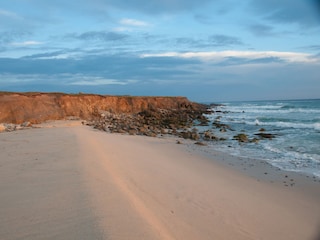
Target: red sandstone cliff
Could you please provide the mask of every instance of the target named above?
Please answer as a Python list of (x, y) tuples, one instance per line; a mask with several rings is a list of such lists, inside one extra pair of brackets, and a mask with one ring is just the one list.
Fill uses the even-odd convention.
[(136, 113), (150, 109), (169, 109), (202, 111), (206, 109), (203, 105), (191, 102), (186, 97), (143, 97), (121, 96), (108, 96), (88, 94), (74, 94), (52, 93), (14, 93), (0, 92), (0, 122), (5, 123), (14, 123), (19, 124), (28, 121), (32, 123), (39, 123), (48, 120), (53, 120), (64, 119), (71, 116), (78, 117), (85, 120), (91, 119), (94, 115), (100, 111), (107, 111), (115, 113)]

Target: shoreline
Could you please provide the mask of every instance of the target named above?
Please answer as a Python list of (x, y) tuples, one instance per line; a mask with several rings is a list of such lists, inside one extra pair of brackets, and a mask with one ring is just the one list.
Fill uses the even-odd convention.
[[(100, 237), (99, 239), (174, 239), (239, 239), (315, 239), (320, 221), (320, 183), (297, 173), (283, 171), (259, 161), (253, 163), (247, 159), (229, 156), (224, 153), (213, 151), (204, 146), (197, 146), (189, 140), (179, 139), (183, 144), (176, 144), (177, 137), (166, 137), (156, 138), (105, 133), (83, 125), (78, 121), (52, 121), (38, 126), (38, 128), (0, 134), (1, 147), (0, 160), (1, 182), (0, 187), (3, 197), (0, 201), (0, 210), (7, 218), (1, 219), (0, 236), (6, 239), (18, 239), (10, 231), (16, 231), (15, 227), (21, 226), (17, 232), (27, 239), (52, 239), (55, 234), (59, 240), (78, 232), (88, 236)], [(66, 195), (59, 204), (49, 209), (50, 217), (40, 210), (47, 211), (46, 206), (48, 201), (52, 202), (57, 197), (43, 190), (44, 184), (55, 189), (51, 181), (58, 181), (51, 170), (56, 167), (63, 169), (60, 180)], [(44, 228), (39, 230), (29, 222), (32, 208), (39, 215), (37, 221)], [(16, 178), (20, 173), (26, 181), (22, 184), (28, 184), (31, 194), (18, 187), (22, 182)], [(74, 202), (73, 211), (65, 213), (59, 208), (68, 206)], [(29, 199), (30, 210), (25, 209), (23, 205), (16, 204)], [(49, 182), (37, 182), (34, 177), (49, 178)], [(46, 233), (52, 237), (45, 238), (45, 233), (53, 223), (54, 229)], [(57, 160), (65, 157), (69, 159), (67, 163)], [(42, 196), (46, 193), (51, 197), (36, 198), (37, 195)], [(36, 141), (43, 147), (29, 145)], [(75, 222), (70, 222), (76, 215), (80, 214)], [(67, 232), (68, 226), (76, 232)], [(25, 219), (18, 218), (22, 211)], [(55, 230), (64, 229), (60, 235)], [(67, 188), (71, 182), (74, 189)], [(40, 164), (39, 159), (47, 160)], [(24, 163), (22, 158), (30, 159)], [(7, 231), (8, 224), (13, 225)], [(3, 161), (8, 158), (12, 161)]]
[[(184, 151), (188, 151), (207, 158), (228, 168), (234, 169), (240, 173), (252, 178), (258, 181), (262, 181), (272, 183), (286, 187), (300, 187), (300, 189), (304, 189), (309, 185), (317, 188), (320, 183), (320, 178), (314, 175), (308, 174), (304, 172), (286, 170), (276, 166), (264, 159), (256, 159), (243, 156), (236, 156), (216, 149), (212, 146), (206, 144), (208, 141), (200, 141), (206, 145), (197, 145), (195, 140), (187, 139), (170, 134), (166, 134), (159, 136), (152, 136), (154, 137), (139, 135), (131, 135), (128, 133), (115, 133), (107, 132), (97, 129), (94, 130), (99, 131), (106, 134), (146, 138), (156, 139), (160, 139), (177, 145), (181, 145)], [(84, 126), (94, 129), (91, 125), (86, 126), (85, 121), (77, 119), (70, 119), (68, 120), (49, 120), (38, 124), (34, 124), (30, 127), (22, 127), (12, 131), (4, 132), (0, 132), (0, 134), (5, 133), (9, 133), (17, 131), (23, 131), (35, 129), (52, 128), (63, 128)], [(296, 184), (298, 182), (303, 184)], [(319, 192), (319, 198), (320, 196), (320, 190)]]
[[(226, 102), (225, 106), (218, 107), (215, 115), (208, 116), (215, 128), (222, 126), (225, 128), (220, 128), (221, 133), (216, 131), (218, 136), (224, 136), (226, 140), (226, 144), (223, 143), (219, 144), (224, 151), (228, 152), (230, 148), (234, 149), (233, 154), (240, 156), (245, 156), (249, 158), (262, 159), (281, 169), (291, 172), (303, 172), (307, 175), (320, 179), (320, 164), (318, 143), (319, 141), (319, 133), (317, 115), (320, 111), (319, 106), (319, 101), (313, 100), (304, 101), (298, 100), (292, 101), (282, 100), (278, 100), (273, 102), (267, 101), (252, 101)], [(240, 145), (230, 139), (234, 136), (242, 142)]]
[[(223, 163), (223, 161), (227, 161), (229, 166), (237, 166), (236, 162), (239, 160), (243, 162), (240, 168), (238, 165), (237, 169), (241, 171), (250, 169), (253, 165), (258, 164), (268, 165), (272, 168), (274, 168), (287, 174), (284, 175), (289, 175), (290, 173), (312, 179), (311, 181), (320, 182), (320, 177), (312, 174), (300, 171), (288, 170), (282, 168), (274, 165), (267, 160), (263, 159), (252, 158), (243, 156), (233, 155), (226, 152), (217, 150), (215, 146), (210, 144), (215, 143), (209, 140), (201, 139), (199, 141), (205, 145), (200, 146), (196, 144), (197, 140), (186, 138), (172, 134), (165, 133), (152, 136), (130, 134), (130, 132), (110, 132), (101, 130), (93, 125), (84, 120), (78, 119), (77, 118), (73, 119), (55, 120), (48, 120), (41, 123), (27, 125), (27, 126), (11, 124), (7, 124), (8, 126), (13, 125), (12, 130), (7, 130), (0, 131), (0, 135), (2, 133), (41, 128), (71, 127), (78, 126), (86, 125), (99, 130), (108, 134), (114, 134), (135, 136), (142, 137), (148, 137), (164, 139), (174, 139), (174, 141), (188, 145), (193, 151), (199, 152), (199, 154), (203, 154), (208, 157), (213, 156), (218, 156), (218, 160)], [(232, 151), (232, 148), (229, 149)]]
[(235, 170), (239, 173), (249, 177), (258, 182), (263, 182), (274, 185), (286, 191), (291, 189), (297, 190), (304, 194), (311, 195), (315, 197), (320, 199), (320, 179), (316, 176), (304, 173), (305, 172), (299, 172), (284, 170), (280, 168), (273, 165), (267, 161), (262, 159), (256, 159), (240, 156), (234, 156), (225, 152), (219, 151), (214, 149), (210, 146), (196, 146), (192, 143), (187, 143), (187, 148), (191, 148), (191, 151), (208, 158), (216, 163), (228, 168)]

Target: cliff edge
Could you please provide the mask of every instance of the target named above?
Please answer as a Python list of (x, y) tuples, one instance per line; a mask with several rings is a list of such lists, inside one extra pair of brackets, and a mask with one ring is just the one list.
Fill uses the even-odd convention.
[(69, 117), (74, 117), (86, 120), (92, 120), (102, 112), (108, 112), (118, 114), (125, 113), (130, 114), (134, 114), (145, 111), (158, 109), (194, 112), (205, 112), (206, 106), (198, 103), (190, 102), (186, 97), (145, 97), (123, 96), (96, 95), (92, 94), (75, 94), (53, 93), (22, 93), (0, 92), (0, 123), (9, 123), (20, 124), (24, 122), (39, 123), (49, 120), (56, 120), (65, 119)]

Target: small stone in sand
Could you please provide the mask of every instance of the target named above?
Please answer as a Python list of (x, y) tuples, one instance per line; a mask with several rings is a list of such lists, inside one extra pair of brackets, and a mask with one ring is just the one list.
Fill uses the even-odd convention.
[(204, 146), (208, 146), (204, 143), (202, 142), (195, 142), (196, 145)]

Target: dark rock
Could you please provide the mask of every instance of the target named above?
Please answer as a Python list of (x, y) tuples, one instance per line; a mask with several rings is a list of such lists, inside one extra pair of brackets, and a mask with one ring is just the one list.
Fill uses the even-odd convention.
[(198, 140), (200, 139), (200, 137), (198, 133), (197, 132), (193, 132), (187, 131), (185, 132), (181, 132), (181, 137), (185, 139)]
[(255, 134), (255, 135), (260, 137), (262, 139), (272, 139), (276, 137), (276, 135), (275, 134), (265, 133), (262, 132), (260, 133)]
[(198, 142), (200, 141), (194, 143), (197, 145), (202, 146), (207, 146), (207, 144), (203, 142)]
[(208, 126), (210, 125), (206, 122), (202, 122), (197, 125), (199, 126)]
[(254, 138), (249, 141), (252, 143), (258, 143), (259, 141), (259, 139), (255, 138)]
[(225, 131), (230, 130), (232, 131), (231, 127), (229, 125), (221, 123), (219, 121), (215, 121), (212, 123), (213, 127), (214, 127), (218, 129), (220, 129), (221, 132), (227, 132)]
[(30, 127), (33, 125), (31, 123), (27, 121), (28, 122), (23, 122), (21, 125), (21, 127)]
[(147, 132), (145, 135), (149, 137), (157, 137), (157, 134), (153, 132)]
[(126, 131), (122, 129), (117, 129), (116, 132), (122, 134), (126, 133)]
[(103, 111), (103, 114), (99, 113), (96, 114), (96, 118), (91, 124), (94, 128), (111, 132), (124, 133), (132, 135), (142, 135), (155, 137), (159, 134), (172, 134), (187, 139), (195, 140), (196, 141), (200, 139), (200, 136), (196, 128), (190, 129), (196, 121), (204, 123), (208, 121), (208, 119), (202, 115), (204, 111), (196, 111), (188, 107), (185, 109), (158, 109), (153, 107), (135, 114), (130, 113), (124, 114), (125, 113), (120, 114)]
[(131, 129), (128, 131), (129, 135), (136, 135), (136, 133), (137, 133), (135, 129)]
[(204, 132), (204, 138), (207, 139), (211, 139), (212, 135), (209, 131), (205, 131), (207, 132)]
[(5, 124), (6, 130), (7, 131), (9, 132), (14, 131), (18, 128), (17, 127), (15, 124)]
[(191, 140), (199, 140), (200, 138), (199, 134), (197, 133), (192, 133), (191, 136)]
[(234, 140), (238, 140), (240, 142), (248, 142), (249, 140), (246, 134), (241, 134), (243, 133), (239, 134), (233, 137)]

